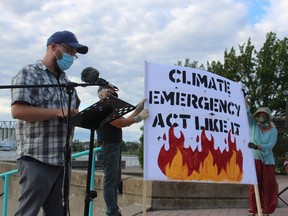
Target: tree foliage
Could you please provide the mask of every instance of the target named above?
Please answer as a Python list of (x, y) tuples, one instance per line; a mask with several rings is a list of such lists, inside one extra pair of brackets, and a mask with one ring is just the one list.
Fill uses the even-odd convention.
[(123, 141), (121, 145), (121, 151), (126, 154), (131, 155), (136, 155), (138, 152), (139, 147), (139, 143), (137, 142), (132, 142), (128, 141), (128, 142)]
[[(138, 152), (138, 156), (139, 162), (143, 170), (144, 164), (144, 139), (143, 132), (140, 138), (140, 146)], [(143, 126), (139, 129), (141, 129), (142, 132), (144, 130)]]
[[(236, 50), (233, 46), (228, 52), (227, 48), (224, 52), (224, 62), (217, 61), (207, 62), (206, 67), (202, 64), (199, 66), (198, 62), (194, 60), (191, 64), (189, 59), (185, 59), (184, 66), (206, 70), (238, 82), (242, 82), (244, 88), (247, 93), (247, 100), (251, 107), (252, 112), (259, 106), (267, 106), (272, 110), (274, 115), (284, 115), (286, 106), (286, 98), (288, 94), (288, 38), (284, 38), (283, 40), (277, 39), (276, 34), (271, 32), (266, 35), (266, 40), (261, 49), (257, 52), (249, 37), (248, 42), (238, 46), (239, 49), (237, 54)], [(177, 65), (182, 65), (182, 61), (178, 61)]]
[[(274, 116), (285, 116), (286, 104), (286, 99), (288, 95), (288, 38), (281, 39), (277, 39), (276, 33), (271, 32), (266, 34), (266, 40), (258, 52), (249, 37), (247, 42), (241, 45), (238, 45), (238, 51), (233, 47), (229, 50), (224, 50), (224, 60), (222, 64), (220, 61), (207, 62), (206, 67), (202, 64), (199, 66), (198, 62), (194, 61), (190, 63), (190, 59), (185, 59), (184, 66), (196, 68), (209, 71), (234, 81), (241, 82), (246, 93), (246, 98), (252, 112), (256, 111), (257, 108), (263, 106), (270, 108)], [(283, 167), (284, 149), (288, 150), (286, 133), (280, 134), (279, 135), (277, 143), (274, 149), (274, 154), (278, 168)], [(182, 66), (182, 61), (178, 61), (177, 65)]]
[(85, 150), (85, 149), (82, 143), (78, 140), (74, 140), (72, 146), (73, 152), (80, 152)]

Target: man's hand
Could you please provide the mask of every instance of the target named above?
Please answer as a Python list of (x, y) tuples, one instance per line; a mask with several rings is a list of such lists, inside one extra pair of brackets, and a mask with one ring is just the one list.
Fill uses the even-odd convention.
[[(68, 110), (69, 109), (59, 109), (58, 118), (62, 123), (66, 123), (67, 122)], [(72, 108), (70, 111), (71, 118), (73, 116), (74, 116), (79, 113), (79, 110), (77, 109)]]
[(258, 146), (255, 144), (251, 142), (249, 142), (248, 145), (248, 147), (253, 149), (258, 150)]
[(145, 98), (144, 98), (137, 104), (136, 109), (136, 110), (139, 114), (144, 108), (144, 104), (147, 99)]
[[(68, 115), (68, 109), (58, 109), (58, 117), (61, 118), (66, 118)], [(78, 109), (72, 108), (70, 110), (70, 115), (73, 116), (77, 114), (78, 114), (79, 110), (78, 112)]]
[(134, 118), (135, 123), (137, 123), (145, 119), (149, 116), (148, 111), (149, 110), (145, 109), (143, 110), (136, 116)]

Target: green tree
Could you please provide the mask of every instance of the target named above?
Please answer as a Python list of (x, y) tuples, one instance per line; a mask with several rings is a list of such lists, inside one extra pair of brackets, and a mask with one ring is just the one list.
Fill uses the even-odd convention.
[[(288, 92), (288, 38), (278, 39), (275, 33), (271, 32), (266, 34), (266, 40), (258, 52), (249, 37), (248, 42), (238, 46), (239, 50), (239, 55), (233, 46), (228, 52), (227, 48), (224, 52), (224, 62), (216, 61), (207, 62), (206, 70), (238, 82), (241, 81), (244, 89), (247, 94), (246, 98), (251, 108), (252, 112), (256, 111), (256, 108), (262, 106), (268, 106), (272, 111), (273, 115), (283, 117), (285, 114)], [(276, 161), (276, 167), (280, 168), (283, 167), (284, 149), (288, 150), (287, 145), (287, 133), (280, 132), (278, 136), (278, 140), (276, 145), (274, 148), (274, 154)], [(198, 68), (198, 62), (194, 60), (191, 64), (189, 59), (185, 59), (185, 66), (189, 67)], [(178, 65), (182, 65), (182, 61), (178, 61)], [(202, 68), (206, 69), (202, 64)]]
[[(142, 134), (139, 140), (140, 140), (140, 146), (138, 152), (138, 156), (139, 162), (143, 170), (144, 164), (144, 139), (143, 132)], [(140, 128), (142, 132), (144, 131), (144, 127), (143, 126)]]
[[(232, 47), (229, 52), (226, 48), (224, 52), (224, 62), (216, 61), (207, 62), (206, 69), (202, 64), (200, 68), (197, 61), (190, 63), (190, 59), (185, 59), (185, 63), (184, 66), (206, 70), (235, 81), (241, 81), (247, 93), (247, 100), (251, 107), (251, 111), (255, 111), (256, 107), (263, 106), (267, 106), (272, 110), (274, 115), (285, 115), (286, 101), (288, 93), (288, 38), (285, 37), (283, 40), (277, 39), (276, 34), (271, 32), (266, 35), (266, 40), (261, 49), (257, 52), (249, 37), (248, 42), (238, 46), (239, 50), (238, 56), (234, 47)], [(182, 65), (182, 61), (178, 61), (178, 65)]]
[(284, 134), (280, 134), (278, 137), (276, 146), (274, 147), (273, 151), (275, 160), (276, 168), (276, 172), (279, 174), (284, 174), (286, 173), (285, 168), (283, 164), (285, 157), (285, 153), (287, 156), (288, 150), (287, 145), (288, 141), (288, 137)]
[(72, 146), (73, 152), (80, 152), (85, 150), (85, 149), (82, 143), (78, 140), (74, 140)]
[(122, 152), (130, 155), (134, 155), (137, 154), (140, 144), (137, 142), (133, 142), (127, 141), (129, 142), (122, 142), (121, 148)]

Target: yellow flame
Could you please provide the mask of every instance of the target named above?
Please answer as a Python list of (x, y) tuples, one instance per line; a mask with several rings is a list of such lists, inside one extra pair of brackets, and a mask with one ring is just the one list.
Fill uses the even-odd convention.
[(188, 178), (191, 180), (208, 180), (221, 181), (224, 177), (225, 175), (226, 174), (221, 171), (219, 175), (218, 174), (218, 168), (216, 164), (213, 165), (214, 161), (213, 157), (211, 152), (209, 150), (209, 153), (202, 164), (200, 164), (199, 173), (195, 171), (194, 170), (190, 177)]
[(237, 153), (234, 151), (233, 150), (233, 154), (230, 160), (231, 161), (227, 163), (226, 170), (227, 176), (229, 180), (237, 182), (240, 182), (243, 176), (243, 171), (241, 171), (239, 166), (236, 163), (236, 157)]
[(209, 153), (202, 163), (201, 163), (199, 168), (199, 172), (193, 171), (189, 177), (188, 174), (188, 165), (183, 163), (183, 157), (180, 150), (178, 148), (176, 154), (171, 163), (167, 164), (166, 169), (166, 176), (171, 179), (184, 180), (216, 181), (217, 182), (225, 181), (236, 182), (240, 182), (243, 176), (243, 171), (241, 171), (239, 166), (236, 163), (236, 153), (237, 152), (233, 151), (232, 156), (230, 160), (226, 166), (226, 170), (222, 169), (218, 175), (218, 168), (216, 164), (214, 164), (214, 159), (212, 154), (209, 150)]
[(171, 164), (168, 163), (166, 166), (166, 176), (170, 178), (171, 179), (176, 179), (183, 180), (187, 179), (188, 175), (188, 168), (187, 164), (183, 164), (183, 158), (181, 153), (179, 149), (177, 147), (177, 152)]

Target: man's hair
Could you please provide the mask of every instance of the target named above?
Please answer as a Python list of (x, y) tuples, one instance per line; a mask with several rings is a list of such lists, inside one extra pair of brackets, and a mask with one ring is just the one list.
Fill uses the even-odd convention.
[(107, 86), (101, 86), (99, 87), (97, 92), (99, 93), (102, 89), (113, 89), (111, 87)]

